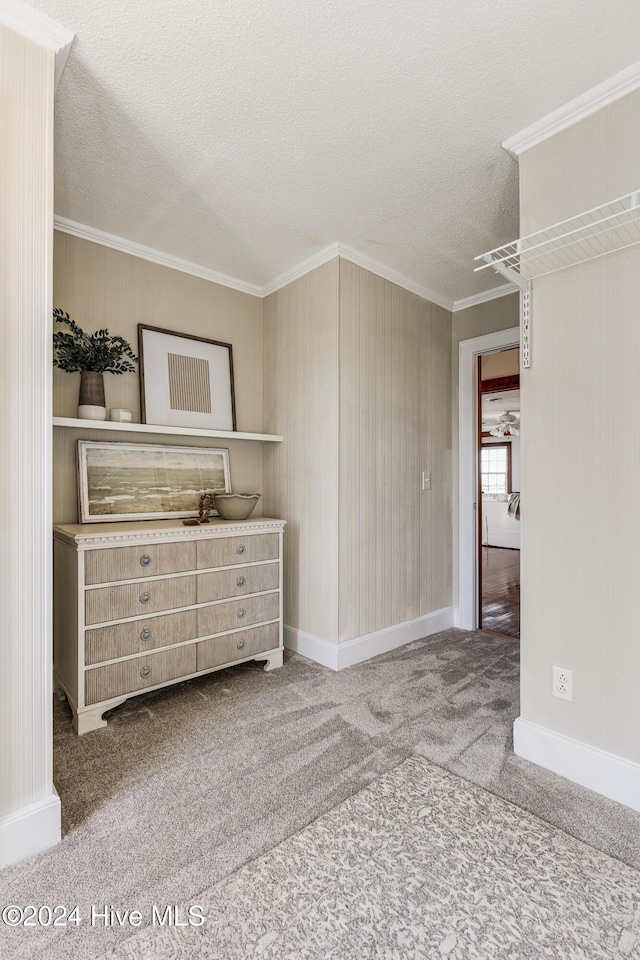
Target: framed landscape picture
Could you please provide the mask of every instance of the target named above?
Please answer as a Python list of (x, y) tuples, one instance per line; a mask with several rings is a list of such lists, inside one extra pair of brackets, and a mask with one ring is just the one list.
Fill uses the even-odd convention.
[(232, 349), (231, 344), (200, 338), (138, 323), (141, 406), (142, 423), (230, 431), (236, 431), (236, 425)]
[(81, 523), (132, 520), (161, 519), (197, 516), (200, 497), (204, 492), (231, 491), (228, 450), (203, 447), (171, 446), (132, 443), (77, 441), (79, 518)]

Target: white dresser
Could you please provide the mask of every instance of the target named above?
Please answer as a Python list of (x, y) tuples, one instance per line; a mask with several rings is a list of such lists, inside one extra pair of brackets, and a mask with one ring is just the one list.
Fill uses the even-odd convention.
[(66, 694), (73, 711), (73, 725), (80, 735), (106, 725), (102, 714), (138, 694), (249, 660), (266, 660), (265, 671), (282, 665), (282, 558), (283, 520), (257, 519), (238, 522), (215, 519), (208, 525), (187, 527), (179, 520), (54, 526), (54, 678), (58, 689)]

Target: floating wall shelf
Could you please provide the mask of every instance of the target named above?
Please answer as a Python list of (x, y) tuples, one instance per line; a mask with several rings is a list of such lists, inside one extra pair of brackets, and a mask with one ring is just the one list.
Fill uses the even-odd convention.
[(521, 343), (524, 367), (530, 366), (531, 281), (536, 279), (640, 244), (640, 189), (478, 256), (475, 260), (484, 262), (474, 270), (481, 271), (490, 267), (518, 286), (522, 292), (522, 322), (523, 326)]
[(53, 426), (88, 430), (91, 429), (148, 434), (177, 436), (200, 437), (233, 440), (251, 440), (265, 442), (281, 442), (283, 438), (279, 435), (216, 430), (204, 430), (193, 428), (134, 423), (53, 417)]

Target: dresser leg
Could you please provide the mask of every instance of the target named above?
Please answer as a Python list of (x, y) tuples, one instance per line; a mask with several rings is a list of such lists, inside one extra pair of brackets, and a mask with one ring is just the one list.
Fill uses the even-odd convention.
[(265, 671), (269, 671), (283, 666), (283, 650), (281, 649), (270, 654), (267, 658), (264, 668)]
[(128, 698), (124, 697), (118, 699), (112, 700), (107, 704), (102, 704), (98, 706), (84, 709), (80, 712), (73, 711), (72, 724), (78, 735), (83, 735), (94, 730), (102, 728), (107, 726), (107, 721), (103, 719), (102, 715), (108, 710), (110, 710), (124, 702)]

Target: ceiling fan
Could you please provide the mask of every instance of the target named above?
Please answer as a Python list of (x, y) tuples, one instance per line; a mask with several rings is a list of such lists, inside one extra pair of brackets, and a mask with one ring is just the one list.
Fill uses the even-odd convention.
[(500, 437), (504, 437), (508, 435), (515, 436), (520, 436), (520, 419), (508, 411), (498, 417), (495, 424), (488, 432), (493, 436)]

